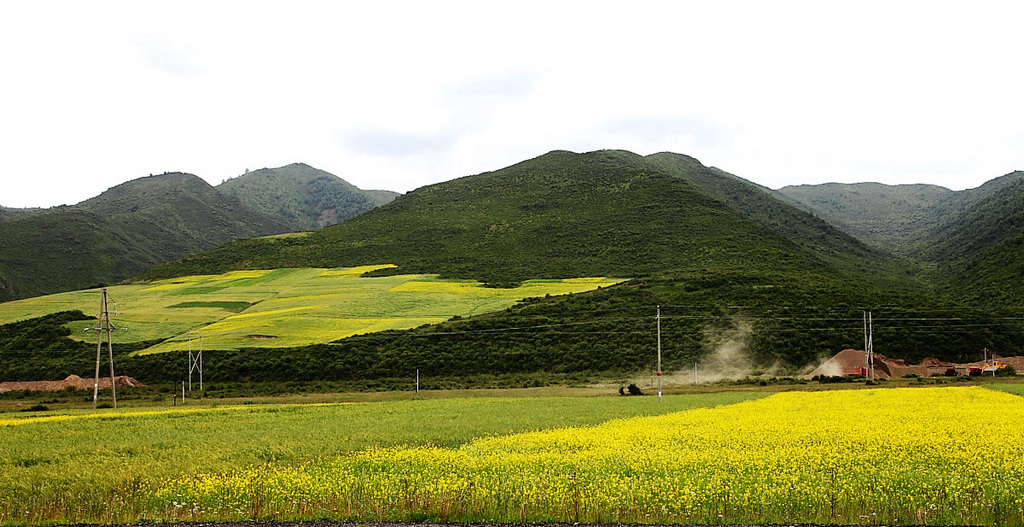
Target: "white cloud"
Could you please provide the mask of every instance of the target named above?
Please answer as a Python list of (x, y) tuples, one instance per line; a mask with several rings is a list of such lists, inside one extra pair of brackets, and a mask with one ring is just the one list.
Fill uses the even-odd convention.
[(407, 191), (422, 185), (502, 167), (556, 149), (624, 148), (643, 154), (666, 150), (680, 152), (767, 186), (834, 181), (932, 182), (954, 188), (972, 187), (1024, 165), (1024, 104), (1021, 100), (1015, 26), (1023, 8), (1003, 2), (956, 4), (940, 2), (636, 2), (629, 4), (597, 2), (212, 2), (55, 1), (7, 5), (0, 26), (0, 140), (6, 182), (0, 205), (23, 206), (74, 203), (128, 179), (175, 169), (195, 173), (214, 183), (251, 169), (300, 161), (333, 172), (359, 186)]

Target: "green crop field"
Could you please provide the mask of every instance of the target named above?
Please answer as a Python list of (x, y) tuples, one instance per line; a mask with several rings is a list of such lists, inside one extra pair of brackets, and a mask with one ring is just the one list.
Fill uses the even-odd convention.
[(415, 446), (457, 447), (479, 438), (525, 431), (571, 426), (591, 426), (616, 418), (659, 414), (760, 398), (764, 394), (730, 392), (666, 396), (660, 405), (654, 397), (487, 397), (305, 405), (244, 405), (66, 412), (0, 417), (0, 525), (52, 523), (129, 521), (144, 518), (148, 494), (171, 480), (193, 474), (224, 474), (257, 466), (295, 467), (372, 448)]
[[(117, 310), (113, 323), (129, 330), (115, 335), (115, 342), (165, 341), (141, 352), (154, 353), (185, 349), (190, 345), (198, 350), (200, 334), (203, 348), (228, 350), (246, 347), (290, 347), (324, 343), (354, 335), (393, 329), (404, 329), (441, 322), (456, 316), (466, 317), (505, 309), (525, 298), (576, 293), (614, 285), (622, 280), (606, 278), (584, 278), (553, 280), (529, 280), (514, 288), (492, 288), (476, 281), (439, 279), (434, 275), (405, 275), (363, 278), (362, 274), (392, 265), (332, 269), (308, 268), (242, 271), (167, 279), (150, 283), (113, 286), (107, 291)], [(80, 310), (88, 315), (99, 312), (100, 293), (97, 289), (45, 296), (0, 304), (0, 324), (67, 310)], [(83, 320), (69, 325), (79, 339), (94, 339), (82, 330), (95, 324)]]
[[(601, 523), (955, 525), (1016, 526), (1024, 525), (1024, 471), (1021, 467), (1023, 407), (1019, 396), (979, 387), (906, 388), (783, 392), (772, 394), (733, 392), (668, 395), (661, 404), (655, 397), (496, 397), (298, 405), (242, 405), (52, 413), (0, 418), (0, 525), (257, 520), (435, 521), (477, 523), (586, 522)], [(950, 419), (950, 414), (995, 415), (996, 419)]]

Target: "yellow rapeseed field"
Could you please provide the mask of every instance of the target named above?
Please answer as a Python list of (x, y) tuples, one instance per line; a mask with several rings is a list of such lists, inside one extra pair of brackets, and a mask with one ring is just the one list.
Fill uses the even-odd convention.
[(780, 393), (764, 399), (710, 409), (699, 409), (661, 416), (615, 420), (595, 427), (559, 429), (480, 439), (455, 449), (417, 447), (376, 449), (296, 467), (266, 465), (225, 474), (202, 474), (174, 480), (148, 491), (147, 517), (167, 519), (298, 518), (386, 520), (737, 523), (812, 522), (816, 523), (1021, 525), (1024, 506), (1024, 403), (1020, 397), (976, 387), (959, 388), (919, 388)]
[[(476, 281), (439, 279), (436, 275), (403, 275), (364, 277), (365, 273), (396, 266), (389, 264), (330, 269), (310, 268), (230, 271), (222, 274), (187, 276), (146, 283), (119, 285), (107, 288), (114, 305), (114, 324), (131, 330), (117, 335), (117, 342), (161, 341), (140, 353), (181, 352), (201, 344), (206, 349), (230, 350), (254, 347), (294, 347), (321, 344), (360, 334), (406, 329), (443, 322), (455, 316), (464, 317), (503, 310), (526, 298), (578, 293), (619, 284), (623, 279), (594, 277), (553, 280), (528, 280), (513, 288), (495, 288)], [(86, 290), (0, 303), (0, 323), (23, 320), (61, 311), (78, 310), (90, 315), (98, 313), (99, 290)], [(85, 320), (68, 323), (73, 339), (95, 339), (82, 329), (96, 325), (94, 321)]]

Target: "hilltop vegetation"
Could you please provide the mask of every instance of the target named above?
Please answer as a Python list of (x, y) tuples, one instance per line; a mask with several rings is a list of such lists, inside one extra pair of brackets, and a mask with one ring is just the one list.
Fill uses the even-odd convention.
[(335, 224), (392, 200), (399, 194), (388, 191), (364, 191), (334, 175), (301, 163), (296, 163), (278, 168), (265, 168), (252, 171), (228, 180), (217, 186), (218, 190), (238, 198), (248, 207), (286, 223), (291, 230), (311, 230)]
[[(1020, 351), (1021, 328), (1000, 311), (971, 309), (930, 293), (913, 275), (911, 266), (867, 246), (817, 218), (774, 199), (767, 191), (680, 155), (660, 154), (645, 158), (627, 152), (605, 151), (582, 154), (554, 152), (507, 168), (418, 189), (352, 220), (304, 236), (244, 240), (144, 273), (137, 278), (151, 279), (235, 269), (289, 267), (305, 262), (321, 266), (357, 265), (370, 261), (392, 261), (399, 267), (389, 272), (439, 272), (442, 276), (478, 279), (500, 286), (538, 277), (586, 276), (594, 273), (635, 278), (631, 284), (571, 298), (547, 300), (494, 315), (398, 333), (387, 332), (338, 342), (334, 347), (295, 351), (293, 364), (317, 362), (323, 366), (304, 373), (291, 366), (266, 364), (263, 370), (284, 376), (381, 375), (422, 365), (444, 371), (485, 372), (546, 368), (550, 371), (623, 371), (649, 368), (655, 342), (652, 317), (658, 304), (666, 308), (665, 360), (673, 369), (709, 359), (723, 343), (732, 342), (759, 368), (781, 367), (790, 371), (846, 348), (862, 346), (861, 315), (871, 309), (880, 319), (876, 341), (892, 354), (912, 361), (931, 356), (950, 359), (971, 359), (985, 347), (1009, 355)], [(920, 320), (957, 319), (942, 330)]]
[(955, 192), (935, 185), (888, 185), (877, 183), (864, 183), (852, 184), (828, 183), (817, 185), (788, 186), (779, 190), (777, 195), (814, 213), (834, 225), (874, 246), (899, 254), (912, 255), (911, 247), (920, 242), (925, 232), (940, 222), (960, 200)]
[[(265, 169), (266, 173), (236, 179), (235, 186), (255, 179), (251, 189), (266, 194), (268, 184), (279, 190), (271, 196), (280, 206), (273, 210), (261, 211), (246, 205), (239, 197), (220, 191), (196, 176), (182, 173), (168, 173), (136, 179), (114, 187), (95, 197), (73, 206), (63, 206), (50, 209), (0, 209), (0, 302), (118, 282), (146, 269), (236, 240), (316, 227), (316, 218), (348, 217), (389, 198), (386, 190), (364, 195), (337, 177), (304, 165), (292, 165), (279, 169)], [(322, 209), (295, 211), (286, 206), (291, 203), (285, 196), (294, 196)], [(357, 205), (345, 201), (351, 191)], [(250, 195), (240, 190), (241, 197)]]
[(893, 186), (870, 183), (852, 185), (826, 184), (782, 188), (779, 193), (879, 247), (884, 247), (914, 262), (927, 272), (921, 274), (922, 278), (961, 301), (991, 305), (1018, 305), (1024, 298), (1024, 270), (1021, 263), (1022, 248), (1021, 231), (1024, 226), (1024, 172), (1014, 172), (988, 182), (978, 188), (955, 192), (929, 185), (903, 185)]
[[(501, 289), (531, 280), (597, 276), (628, 277), (628, 283), (584, 294), (536, 299), (492, 313), (463, 318), (424, 321), (419, 328), (373, 332), (309, 346), (294, 344), (272, 349), (237, 345), (209, 351), (213, 378), (228, 381), (286, 379), (300, 381), (389, 382), (417, 370), (436, 377), (508, 374), (590, 375), (601, 372), (627, 376), (652, 369), (657, 309), (661, 306), (665, 369), (685, 371), (695, 364), (744, 372), (795, 372), (843, 349), (863, 346), (863, 312), (874, 313), (876, 351), (913, 362), (930, 357), (962, 362), (976, 360), (985, 348), (1004, 355), (1020, 354), (1024, 336), (1014, 276), (1016, 232), (982, 228), (994, 221), (1013, 228), (1012, 201), (999, 201), (1017, 191), (1011, 181), (997, 181), (986, 194), (992, 205), (967, 208), (957, 224), (976, 226), (943, 234), (954, 245), (973, 235), (981, 254), (1003, 266), (992, 282), (1004, 296), (989, 295), (986, 302), (966, 305), (949, 292), (964, 294), (968, 285), (942, 286), (940, 272), (970, 284), (962, 269), (942, 262), (910, 262), (865, 244), (814, 215), (790, 205), (763, 188), (683, 155), (664, 153), (644, 157), (618, 150), (579, 154), (557, 151), (506, 168), (424, 187), (339, 224), (300, 234), (245, 239), (135, 275), (139, 288), (153, 280), (183, 281), (181, 277), (251, 270), (354, 267), (392, 261), (397, 267), (376, 270), (371, 275), (424, 274), (482, 282)], [(184, 358), (174, 353), (164, 357), (130, 357), (123, 362), (138, 379), (166, 380), (179, 374)], [(980, 251), (993, 243), (1006, 251)]]
[[(842, 253), (850, 246), (869, 252), (849, 237), (837, 243), (838, 230), (796, 209), (781, 207), (789, 216), (775, 216), (768, 210), (756, 221), (739, 206), (711, 195), (687, 180), (683, 170), (670, 170), (629, 152), (603, 151), (584, 154), (557, 151), (504, 169), (424, 187), (363, 215), (303, 237), (248, 239), (140, 274), (141, 280), (247, 268), (272, 268), (302, 266), (351, 266), (383, 261), (394, 262), (403, 272), (438, 273), (447, 277), (476, 279), (500, 285), (532, 278), (587, 276), (651, 276), (673, 268), (739, 269), (752, 265), (775, 270), (799, 268), (818, 273), (845, 272), (854, 266), (833, 267), (799, 245), (822, 245), (825, 252)], [(794, 214), (809, 227), (802, 230), (820, 238), (815, 240), (785, 235)], [(869, 259), (854, 256), (862, 266), (877, 267)]]

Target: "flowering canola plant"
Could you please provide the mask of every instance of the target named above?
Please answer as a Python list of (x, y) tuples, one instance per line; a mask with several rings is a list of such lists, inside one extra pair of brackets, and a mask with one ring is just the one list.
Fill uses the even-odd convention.
[(526, 521), (677, 523), (883, 523), (1021, 525), (1024, 506), (1024, 405), (1018, 396), (973, 387), (965, 388), (919, 388), (780, 393), (761, 400), (660, 416), (615, 420), (595, 427), (558, 429), (479, 439), (454, 450), (424, 447), (375, 449), (295, 467), (266, 465), (224, 474), (196, 475), (167, 482), (149, 495), (149, 516), (171, 519), (290, 518), (328, 518), (358, 520)]

